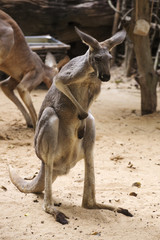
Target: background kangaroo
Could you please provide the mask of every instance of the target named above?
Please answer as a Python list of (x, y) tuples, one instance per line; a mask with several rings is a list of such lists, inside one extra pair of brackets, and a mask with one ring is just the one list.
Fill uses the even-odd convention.
[(83, 55), (72, 59), (65, 65), (55, 77), (51, 87), (48, 92), (42, 104), (40, 111), (36, 128), (35, 139), (35, 150), (37, 155), (41, 161), (41, 168), (38, 175), (31, 181), (24, 180), (18, 176), (14, 169), (10, 167), (10, 176), (11, 180), (19, 190), (25, 193), (36, 193), (44, 191), (44, 210), (48, 213), (52, 214), (58, 222), (64, 224), (68, 223), (67, 217), (61, 212), (54, 207), (52, 196), (52, 184), (58, 176), (69, 173), (69, 171), (79, 160), (84, 159), (85, 165), (85, 173), (82, 206), (86, 208), (95, 209), (106, 209), (124, 214), (128, 216), (133, 216), (128, 210), (107, 205), (97, 203), (95, 197), (95, 179), (94, 172), (93, 151), (95, 139), (95, 127), (94, 118), (90, 112), (89, 108), (100, 92), (102, 81), (107, 82), (110, 78), (110, 63), (111, 57), (109, 50), (116, 45), (121, 43), (125, 38), (126, 34), (124, 30), (117, 33), (112, 37), (100, 43), (94, 38), (76, 28), (78, 34), (84, 43), (86, 43), (89, 47), (88, 51)]
[[(49, 56), (50, 66), (46, 66), (42, 61), (38, 55), (30, 49), (21, 30), (18, 25), (9, 15), (4, 12), (0, 10), (0, 70), (10, 76), (9, 78), (1, 82), (0, 83), (2, 90), (11, 101), (14, 102), (23, 115), (26, 121), (28, 127), (36, 127), (37, 115), (30, 96), (29, 92), (36, 87), (42, 82), (46, 84), (48, 88), (51, 86), (54, 75), (57, 74), (59, 68), (67, 62), (60, 62), (58, 67), (53, 57)], [(14, 93), (14, 89), (17, 89), (19, 94), (27, 108), (29, 112), (29, 114)]]

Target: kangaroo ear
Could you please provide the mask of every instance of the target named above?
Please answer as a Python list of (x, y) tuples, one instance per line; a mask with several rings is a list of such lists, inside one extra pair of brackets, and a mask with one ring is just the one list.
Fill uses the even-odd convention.
[(124, 30), (122, 30), (118, 32), (110, 38), (100, 43), (101, 46), (103, 47), (107, 47), (108, 49), (109, 50), (110, 50), (117, 45), (123, 42), (126, 36), (126, 31)]
[(96, 39), (89, 35), (81, 31), (76, 27), (75, 28), (75, 29), (80, 38), (81, 38), (82, 42), (83, 42), (87, 45), (88, 45), (91, 51), (95, 50), (100, 48), (100, 44), (99, 43)]

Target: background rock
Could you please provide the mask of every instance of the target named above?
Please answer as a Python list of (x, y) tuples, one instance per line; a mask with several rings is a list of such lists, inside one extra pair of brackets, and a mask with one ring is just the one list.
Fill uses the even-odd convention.
[(74, 30), (74, 26), (78, 27), (82, 30), (94, 36), (100, 41), (104, 40), (111, 35), (112, 26), (113, 22), (114, 14), (113, 10), (110, 8), (106, 0), (100, 0), (96, 1), (92, 0), (47, 0), (0, 0), (0, 9), (7, 13), (18, 23), (25, 35), (34, 35), (49, 34), (65, 43), (73, 45), (70, 51), (70, 55), (73, 56), (84, 52), (86, 49), (85, 45), (81, 43), (77, 35)]

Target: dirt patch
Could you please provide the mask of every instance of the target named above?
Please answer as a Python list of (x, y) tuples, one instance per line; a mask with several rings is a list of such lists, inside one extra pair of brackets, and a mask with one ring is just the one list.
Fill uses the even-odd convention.
[[(18, 191), (10, 181), (8, 174), (8, 163), (17, 169), (20, 175), (29, 178), (33, 177), (40, 167), (40, 162), (35, 154), (33, 145), (34, 133), (32, 129), (27, 129), (21, 113), (17, 109), (0, 90), (1, 101), (0, 106), (1, 113), (0, 118), (0, 203), (0, 235), (2, 240), (40, 240), (38, 239), (49, 240), (53, 239), (60, 240), (91, 240), (104, 240), (108, 239), (117, 240), (121, 239), (126, 240), (160, 240), (160, 234), (160, 149), (160, 121), (159, 104), (157, 113), (145, 116), (140, 116), (140, 93), (134, 81), (129, 81), (121, 74), (119, 69), (113, 69), (112, 80), (108, 83), (103, 83), (101, 94), (93, 105), (91, 109), (96, 121), (96, 141), (94, 153), (96, 182), (96, 196), (98, 202), (108, 203), (129, 209), (135, 217), (131, 218), (105, 210), (87, 210), (82, 208), (81, 204), (83, 189), (84, 171), (83, 160), (78, 163), (70, 172), (67, 176), (59, 177), (53, 185), (53, 197), (61, 210), (69, 217), (69, 224), (64, 226), (56, 222), (53, 217), (45, 213), (42, 208), (43, 202), (43, 194), (38, 195), (32, 194), (25, 194)], [(37, 111), (38, 112), (47, 90), (38, 89), (32, 92), (33, 101)]]

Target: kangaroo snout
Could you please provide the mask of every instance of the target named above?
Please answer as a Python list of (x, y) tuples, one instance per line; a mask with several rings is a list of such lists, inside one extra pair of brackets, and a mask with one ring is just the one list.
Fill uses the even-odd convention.
[(99, 79), (104, 82), (106, 82), (110, 80), (110, 74), (99, 74)]

